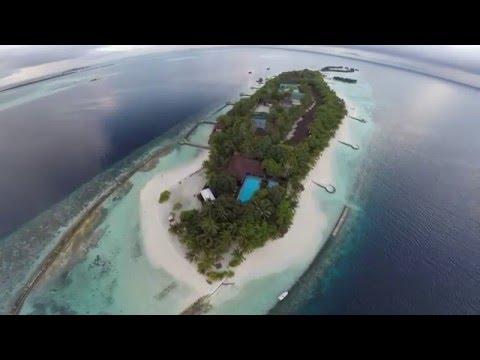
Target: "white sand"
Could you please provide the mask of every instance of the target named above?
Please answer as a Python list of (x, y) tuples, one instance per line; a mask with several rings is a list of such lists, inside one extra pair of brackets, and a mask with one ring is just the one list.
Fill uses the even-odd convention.
[[(318, 191), (318, 187), (311, 180), (324, 184), (334, 184), (332, 163), (333, 155), (333, 150), (338, 143), (336, 139), (332, 139), (329, 145), (303, 182), (305, 188), (300, 197), (299, 202), (292, 225), (287, 234), (282, 238), (268, 242), (265, 246), (256, 250), (246, 256), (246, 260), (238, 267), (234, 269), (236, 275), (232, 280), (237, 288), (254, 279), (280, 272), (298, 263), (310, 263), (327, 239), (323, 239), (319, 244), (318, 235), (327, 225), (327, 216), (315, 203), (314, 191)], [(337, 130), (336, 138), (350, 140), (349, 121), (343, 121), (341, 127)]]
[[(203, 161), (208, 158), (208, 151), (202, 151), (199, 156), (187, 164), (159, 174), (146, 184), (140, 194), (140, 220), (143, 237), (143, 241), (146, 255), (151, 265), (155, 268), (163, 268), (174, 278), (188, 285), (201, 296), (215, 288), (215, 285), (209, 285), (204, 277), (197, 272), (195, 265), (185, 259), (185, 252), (178, 241), (169, 231), (168, 216), (172, 209), (174, 203), (180, 200), (185, 204), (185, 198), (189, 197), (193, 199), (194, 193), (198, 194), (204, 185), (200, 176), (193, 176), (189, 179), (185, 179), (191, 174), (201, 168)], [(158, 201), (159, 195), (164, 189), (172, 192), (170, 200), (162, 205)], [(181, 186), (177, 186), (183, 178)]]
[[(282, 238), (268, 242), (265, 246), (247, 255), (245, 261), (239, 266), (233, 269), (235, 273), (234, 279), (228, 280), (235, 282), (235, 294), (246, 284), (255, 279), (283, 271), (296, 264), (309, 264), (328, 238), (318, 240), (318, 235), (327, 225), (327, 216), (315, 203), (314, 191), (318, 191), (318, 187), (312, 183), (312, 180), (325, 184), (334, 184), (333, 173), (333, 151), (336, 146), (344, 146), (336, 140), (351, 142), (351, 136), (350, 127), (351, 119), (345, 118), (335, 136), (303, 183), (305, 188), (301, 195), (292, 226), (287, 234)], [(146, 254), (153, 267), (157, 268), (161, 267), (172, 275), (176, 279), (185, 283), (195, 290), (195, 296), (199, 297), (211, 293), (219, 284), (209, 285), (204, 277), (196, 271), (196, 267), (185, 259), (185, 251), (174, 236), (169, 233), (167, 217), (175, 200), (170, 200), (167, 206), (158, 203), (159, 194), (164, 190), (172, 188), (179, 180), (183, 179), (201, 167), (202, 163), (208, 156), (208, 152), (203, 152), (198, 157), (188, 164), (163, 173), (155, 177), (142, 189), (140, 198), (141, 204), (141, 224)], [(198, 185), (182, 184), (184, 195), (198, 193), (204, 184), (200, 180)], [(349, 113), (354, 114), (353, 104), (348, 104)], [(172, 190), (172, 196), (178, 193), (178, 188)], [(222, 302), (228, 298), (222, 297)]]

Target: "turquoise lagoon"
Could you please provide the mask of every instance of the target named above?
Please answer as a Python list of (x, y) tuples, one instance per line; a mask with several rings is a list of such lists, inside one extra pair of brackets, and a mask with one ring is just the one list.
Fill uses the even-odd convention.
[[(154, 168), (149, 171), (136, 173), (130, 180), (132, 187), (121, 199), (109, 198), (104, 204), (107, 214), (99, 227), (103, 234), (97, 243), (89, 250), (84, 259), (58, 277), (34, 290), (23, 307), (21, 314), (41, 313), (46, 314), (173, 314), (181, 312), (178, 300), (191, 295), (192, 291), (188, 286), (178, 282), (164, 270), (152, 268), (143, 252), (139, 216), (139, 193), (147, 182), (159, 173), (191, 161), (203, 150), (187, 146), (176, 146), (172, 152), (160, 159)], [(341, 83), (331, 84), (339, 95), (355, 105), (355, 112), (351, 115), (367, 119), (366, 125), (348, 119), (353, 139), (360, 145), (360, 151), (352, 151), (348, 148), (335, 143), (335, 157), (334, 166), (336, 193), (332, 195), (320, 189), (315, 192), (318, 208), (328, 214), (328, 225), (325, 231), (318, 234), (318, 247), (312, 253), (318, 251), (332, 228), (349, 196), (359, 168), (360, 159), (366, 152), (368, 141), (373, 129), (371, 114), (373, 104), (369, 86), (359, 75), (355, 74), (359, 81), (355, 86)], [(209, 314), (262, 314), (268, 312), (275, 304), (279, 293), (289, 288), (298, 280), (309, 264), (297, 264), (280, 273), (251, 281), (232, 297), (228, 292), (221, 291), (212, 299), (213, 307)], [(199, 126), (189, 139), (193, 143), (206, 144), (212, 126)], [(244, 89), (248, 89), (253, 84), (247, 84)]]

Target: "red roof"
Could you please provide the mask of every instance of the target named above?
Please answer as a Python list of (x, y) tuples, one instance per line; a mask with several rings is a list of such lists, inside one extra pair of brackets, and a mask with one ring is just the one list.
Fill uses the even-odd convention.
[(218, 120), (214, 127), (214, 130), (223, 130), (225, 128), (225, 124), (223, 122), (219, 121)]
[(225, 171), (230, 175), (236, 177), (238, 181), (242, 181), (248, 173), (255, 176), (263, 177), (264, 175), (263, 167), (259, 161), (253, 159), (249, 159), (239, 154), (234, 154), (230, 159), (226, 167)]

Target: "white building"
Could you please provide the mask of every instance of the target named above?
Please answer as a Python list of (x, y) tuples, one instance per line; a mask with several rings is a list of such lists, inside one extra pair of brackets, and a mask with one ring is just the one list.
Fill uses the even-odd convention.
[(211, 188), (202, 189), (200, 193), (204, 201), (214, 201), (215, 199), (215, 197), (210, 189)]

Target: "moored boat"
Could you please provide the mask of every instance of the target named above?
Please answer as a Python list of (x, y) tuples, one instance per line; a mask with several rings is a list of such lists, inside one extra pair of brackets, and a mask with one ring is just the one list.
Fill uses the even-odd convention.
[(278, 297), (278, 301), (279, 299), (280, 301), (284, 299), (288, 294), (288, 291), (286, 291), (282, 292)]

